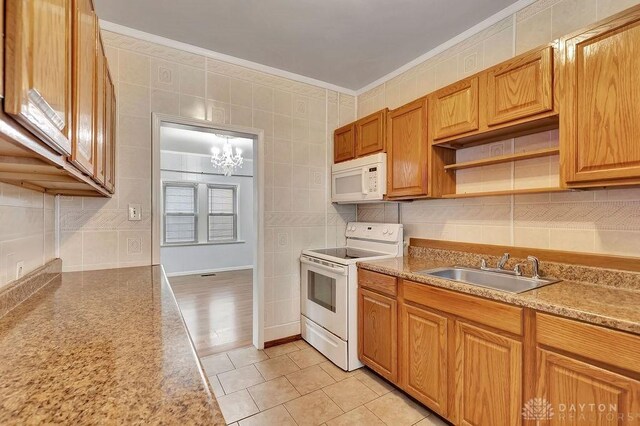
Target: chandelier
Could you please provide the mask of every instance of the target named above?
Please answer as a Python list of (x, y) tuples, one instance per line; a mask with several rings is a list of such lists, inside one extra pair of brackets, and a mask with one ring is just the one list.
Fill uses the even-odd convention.
[(231, 176), (235, 169), (243, 165), (243, 160), (241, 148), (233, 148), (230, 142), (231, 136), (221, 136), (226, 139), (223, 148), (213, 147), (211, 150), (212, 154), (211, 158), (211, 162), (215, 168), (221, 169), (224, 173), (225, 176)]

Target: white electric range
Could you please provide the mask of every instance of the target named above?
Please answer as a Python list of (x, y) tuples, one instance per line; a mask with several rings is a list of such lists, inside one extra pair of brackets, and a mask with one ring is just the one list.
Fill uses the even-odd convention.
[(346, 246), (337, 248), (303, 250), (301, 257), (301, 326), (303, 339), (313, 346), (343, 370), (350, 371), (361, 367), (357, 352), (357, 262), (399, 257), (403, 255), (403, 224), (362, 223), (352, 222), (346, 226)]

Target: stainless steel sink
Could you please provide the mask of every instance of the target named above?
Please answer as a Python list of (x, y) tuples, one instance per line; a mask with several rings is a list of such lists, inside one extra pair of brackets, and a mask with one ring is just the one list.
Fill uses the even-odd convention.
[(536, 279), (528, 277), (513, 275), (506, 273), (495, 272), (463, 267), (455, 266), (453, 267), (439, 268), (421, 271), (416, 272), (420, 275), (426, 275), (444, 279), (497, 290), (512, 293), (521, 293), (561, 281), (553, 278), (540, 278)]

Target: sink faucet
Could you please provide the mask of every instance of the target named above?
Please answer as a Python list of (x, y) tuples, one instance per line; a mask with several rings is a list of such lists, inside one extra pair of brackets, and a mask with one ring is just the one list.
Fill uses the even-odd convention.
[(539, 259), (536, 257), (531, 255), (527, 257), (527, 260), (531, 262), (532, 270), (532, 278), (537, 279), (541, 278), (540, 277), (539, 272)]
[(497, 269), (503, 269), (510, 257), (510, 254), (505, 252), (498, 262), (497, 267)]

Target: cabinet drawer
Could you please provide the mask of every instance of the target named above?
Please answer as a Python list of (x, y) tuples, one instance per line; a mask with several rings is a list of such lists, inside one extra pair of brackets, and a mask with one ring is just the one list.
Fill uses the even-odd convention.
[(522, 336), (522, 308), (469, 295), (433, 287), (426, 284), (421, 284), (409, 281), (403, 281), (403, 292), (405, 301), (413, 302), (431, 308), (474, 321), (474, 322)]
[(536, 313), (536, 336), (538, 344), (544, 345), (582, 356), (640, 374), (640, 336), (630, 334), (572, 320), (541, 313)]
[(397, 279), (394, 277), (362, 269), (358, 269), (358, 283), (360, 287), (367, 288), (374, 291), (392, 296), (396, 296), (397, 292)]

